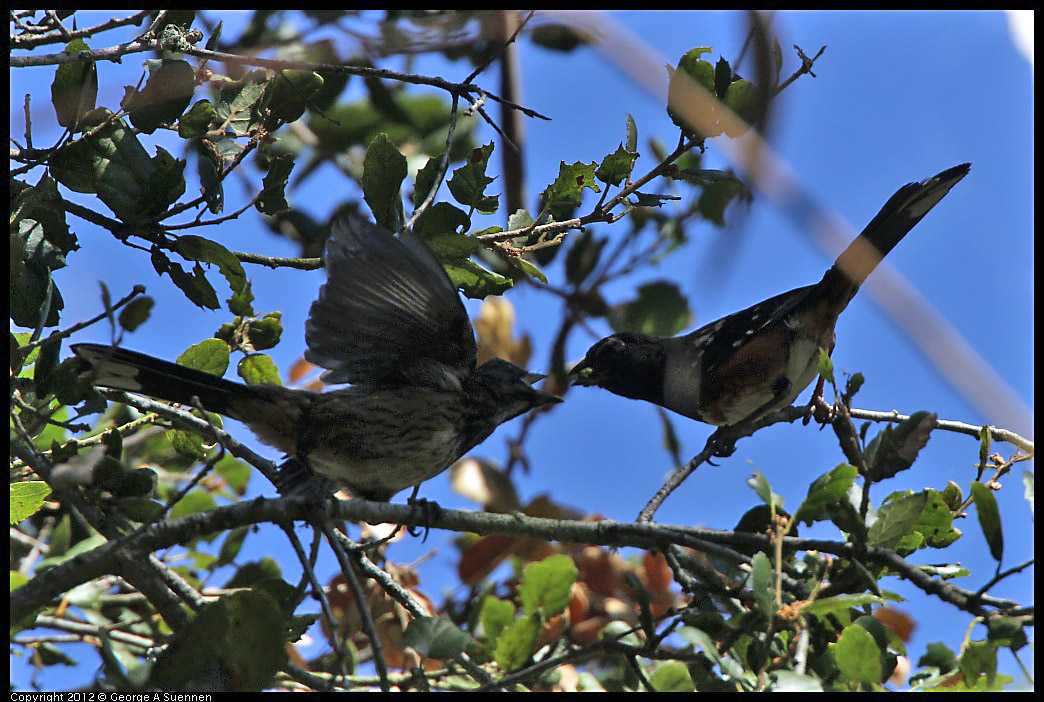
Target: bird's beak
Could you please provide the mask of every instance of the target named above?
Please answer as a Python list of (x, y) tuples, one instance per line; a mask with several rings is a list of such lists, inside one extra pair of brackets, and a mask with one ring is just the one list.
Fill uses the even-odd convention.
[[(532, 387), (534, 406), (540, 406), (549, 404), (560, 403), (564, 399), (556, 395), (538, 388)], [(525, 377), (526, 382), (532, 386), (535, 383), (545, 379), (548, 375), (534, 372), (528, 372)]]
[(598, 380), (595, 376), (595, 369), (589, 366), (584, 359), (574, 365), (567, 373), (567, 378), (573, 385), (588, 386), (597, 384)]

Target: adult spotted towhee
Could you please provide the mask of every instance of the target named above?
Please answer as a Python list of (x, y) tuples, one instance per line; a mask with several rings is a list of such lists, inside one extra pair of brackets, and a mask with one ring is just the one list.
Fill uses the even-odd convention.
[(327, 479), (347, 487), (353, 495), (382, 501), (445, 470), (459, 457), (488, 437), (499, 424), (541, 405), (562, 400), (530, 385), (540, 377), (499, 358), (477, 365), (475, 338), (467, 313), (443, 267), (420, 240), (407, 231), (397, 236), (354, 216), (336, 221), (324, 255), (328, 277), (311, 309), (306, 328), (307, 360), (327, 369), (321, 378), (328, 383), (353, 383), (351, 387), (322, 394), (270, 384), (245, 385), (125, 349), (93, 344), (73, 344), (72, 351), (86, 362), (85, 375), (95, 386), (124, 390), (179, 403), (194, 405), (243, 421), (262, 441), (301, 461)]
[(782, 293), (679, 337), (665, 338), (636, 333), (618, 333), (596, 342), (569, 374), (575, 384), (599, 386), (624, 397), (649, 401), (688, 417), (717, 426), (747, 425), (768, 413), (791, 404), (817, 375), (819, 347), (830, 353), (835, 345), (835, 322), (876, 265), (970, 170), (970, 164), (961, 164), (920, 182), (904, 185), (888, 201), (818, 283)]

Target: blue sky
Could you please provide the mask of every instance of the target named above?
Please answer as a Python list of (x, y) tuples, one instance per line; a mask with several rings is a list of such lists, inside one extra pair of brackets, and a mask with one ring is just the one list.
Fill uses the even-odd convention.
[[(967, 161), (973, 169), (887, 258), (1029, 408), (1033, 406), (1032, 67), (1012, 44), (1006, 17), (998, 12), (782, 12), (774, 22), (784, 50), (784, 76), (798, 67), (792, 43), (812, 54), (826, 44), (814, 72), (790, 86), (778, 100), (771, 144), (817, 201), (860, 230), (899, 186)], [(578, 389), (534, 427), (527, 446), (533, 471), (517, 479), (523, 502), (545, 491), (559, 502), (619, 520), (632, 520), (672, 468), (654, 406), (591, 389)], [(531, 200), (556, 176), (560, 162), (599, 160), (621, 143), (628, 112), (639, 127), (639, 174), (654, 166), (647, 144), (653, 135), (672, 145), (678, 135), (663, 106), (591, 47), (560, 55), (523, 42), (520, 47), (523, 86), (521, 102), (553, 119), (525, 122), (527, 183)], [(608, 288), (609, 302), (625, 301), (645, 280), (670, 279), (688, 294), (698, 326), (777, 293), (818, 280), (832, 259), (766, 199), (756, 198), (748, 213), (733, 213), (734, 228), (689, 227), (690, 242), (656, 267)], [(779, 424), (739, 443), (737, 452), (718, 467), (702, 466), (657, 513), (657, 521), (729, 529), (756, 500), (745, 481), (760, 470), (793, 510), (814, 478), (843, 461), (832, 432)], [(72, 217), (83, 247), (56, 276), (66, 301), (64, 324), (98, 314), (98, 279), (119, 298), (140, 281), (157, 301), (153, 319), (125, 341), (129, 347), (169, 358), (212, 333), (227, 315), (202, 313), (155, 273), (145, 254), (116, 244), (108, 235)], [(994, 423), (952, 387), (865, 294), (860, 294), (841, 317), (833, 360), (838, 371), (863, 372), (867, 381), (855, 404), (868, 410), (936, 411), (940, 418)], [(673, 63), (690, 47), (708, 46), (732, 61), (739, 53), (745, 27), (742, 15), (725, 12), (618, 12), (612, 16)], [(282, 310), (285, 336), (273, 355), (284, 372), (303, 351), (303, 320), (323, 278), (321, 273), (251, 267), (257, 311)], [(973, 479), (978, 444), (970, 438), (937, 431), (913, 468), (872, 492), (876, 502), (895, 489), (944, 488), (949, 479), (965, 487)], [(902, 605), (920, 624), (907, 648), (916, 659), (929, 641), (958, 646), (970, 619), (892, 579), (882, 585), (912, 598)], [(997, 495), (1004, 521), (1005, 568), (1033, 557), (1032, 514), (1022, 496), (1022, 463)], [(420, 568), (422, 584), (437, 602), (453, 582), (456, 553), (447, 535), (433, 533), (426, 544), (411, 539), (393, 546), (389, 557), (402, 563), (435, 552)], [(32, 93), (36, 144), (57, 136), (48, 91), (54, 68), (13, 70), (11, 132), (23, 134), (22, 95)], [(535, 369), (545, 362), (560, 311), (557, 299), (528, 286), (506, 293), (516, 307), (519, 328), (533, 336)], [(976, 576), (958, 583), (976, 590), (995, 569), (973, 511), (957, 525), (966, 533), (960, 544), (944, 552), (916, 554), (923, 562), (962, 561)], [(253, 213), (200, 233), (230, 248), (280, 256), (296, 255), (290, 244), (270, 234)], [(323, 219), (334, 205), (352, 194), (332, 170), (313, 177), (291, 195), (294, 204)], [(122, 66), (101, 64), (99, 104), (117, 104), (123, 85), (136, 83), (141, 57), (129, 57)], [(240, 560), (272, 554), (292, 582), (298, 574), (291, 551), (268, 553), (278, 539), (250, 538)], [(700, 450), (711, 428), (675, 415), (672, 419), (686, 457)], [(425, 483), (422, 494), (448, 508), (474, 509), (475, 505), (451, 492), (446, 474)], [(472, 453), (502, 461), (518, 425), (508, 424)], [(1028, 572), (1002, 582), (992, 593), (1032, 603), (1032, 574)], [(466, 64), (423, 59), (412, 70), (454, 80), (471, 72)], [(713, 169), (731, 166), (712, 139), (703, 163)], [(577, 361), (595, 339), (576, 332), (567, 353)], [(93, 670), (83, 669), (52, 683), (61, 687), (91, 677)], [(101, 328), (78, 334), (74, 341), (105, 341)], [(235, 182), (226, 188), (230, 210), (244, 194)], [(732, 251), (728, 267), (706, 262), (725, 248)], [(493, 71), (475, 81), (496, 91)], [(545, 270), (551, 280), (562, 279), (558, 261)], [(275, 492), (257, 479), (251, 486), (266, 496)], [(835, 536), (830, 530), (804, 530), (801, 535)], [(619, 231), (600, 225), (594, 232), (612, 237)], [(592, 322), (599, 335), (610, 333), (604, 322)], [(1006, 657), (1001, 668), (1012, 673), (1015, 665)]]

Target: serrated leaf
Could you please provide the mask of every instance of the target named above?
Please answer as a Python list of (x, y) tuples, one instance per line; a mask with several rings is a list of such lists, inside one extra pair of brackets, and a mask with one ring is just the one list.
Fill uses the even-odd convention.
[(59, 182), (77, 192), (94, 193), (123, 221), (129, 224), (139, 224), (164, 211), (185, 192), (184, 168), (185, 161), (175, 159), (161, 147), (157, 147), (157, 157), (150, 158), (134, 133), (122, 120), (117, 120), (90, 136), (74, 142), (54, 153), (50, 162), (51, 172)]
[(911, 467), (920, 451), (927, 443), (933, 429), (938, 425), (937, 414), (923, 411), (914, 413), (904, 421), (894, 426), (886, 426), (871, 442), (868, 446), (866, 454), (869, 472), (875, 482), (883, 480)]
[(595, 177), (599, 180), (610, 185), (617, 186), (624, 180), (628, 178), (633, 170), (637, 154), (629, 151), (621, 144), (615, 152), (605, 157), (594, 173)]
[(294, 167), (294, 157), (289, 154), (268, 154), (268, 171), (264, 177), (262, 191), (256, 204), (257, 210), (263, 214), (271, 215), (288, 210), (289, 206), (285, 198), (285, 190), (290, 174)]
[(597, 164), (593, 162), (589, 164), (578, 162), (571, 164), (567, 164), (563, 161), (560, 165), (560, 170), (556, 180), (543, 191), (542, 196), (545, 206), (553, 208), (562, 207), (578, 207), (581, 203), (583, 189), (588, 188), (597, 193), (601, 192), (601, 188), (595, 181), (594, 172)]
[(528, 565), (524, 570), (519, 588), (519, 596), (524, 613), (540, 612), (546, 620), (562, 612), (569, 603), (571, 588), (577, 577), (578, 571), (572, 559), (563, 554), (555, 554), (539, 562)]
[(491, 142), (484, 146), (475, 148), (469, 156), (468, 161), (465, 165), (453, 171), (452, 176), (447, 183), (448, 188), (453, 196), (460, 204), (486, 214), (495, 213), (499, 205), (499, 196), (488, 196), (484, 194), (486, 186), (493, 182), (494, 178), (485, 175), (489, 160), (495, 145)]
[(9, 520), (11, 524), (16, 524), (35, 514), (44, 504), (52, 489), (43, 481), (24, 481), (10, 484)]
[(513, 623), (515, 619), (515, 607), (511, 602), (500, 599), (488, 594), (483, 601), (479, 616), (479, 621), (482, 626), (488, 649), (495, 650), (496, 644), (502, 631)]
[(187, 626), (178, 631), (167, 648), (159, 654), (149, 682), (163, 689), (200, 690), (258, 691), (269, 686), (285, 660), (286, 615), (272, 595), (259, 588), (227, 594), (217, 601), (204, 606)]
[(276, 385), (282, 385), (277, 366), (271, 357), (265, 354), (254, 353), (246, 356), (240, 361), (237, 367), (237, 371), (247, 384), (253, 384), (268, 383)]
[(540, 617), (536, 612), (517, 620), (503, 630), (497, 642), (494, 658), (501, 669), (506, 672), (512, 672), (520, 668), (528, 661), (536, 647), (538, 634), (540, 629)]
[(263, 70), (253, 70), (243, 76), (240, 80), (227, 82), (220, 90), (214, 105), (217, 116), (235, 137), (248, 136), (260, 123), (256, 108), (265, 91), (269, 78)]
[(196, 235), (181, 235), (175, 243), (175, 250), (187, 259), (200, 262), (215, 264), (227, 281), (233, 293), (241, 291), (245, 285), (247, 280), (242, 264), (230, 251), (220, 244), (211, 240)]

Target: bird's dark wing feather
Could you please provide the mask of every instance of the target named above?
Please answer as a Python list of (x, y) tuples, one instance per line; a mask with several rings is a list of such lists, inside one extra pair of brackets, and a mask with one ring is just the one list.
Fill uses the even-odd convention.
[(473, 369), (476, 362), (476, 342), (465, 308), (444, 269), (423, 243), (407, 231), (397, 237), (366, 220), (350, 216), (334, 223), (325, 256), (328, 277), (311, 309), (306, 326), (307, 360), (329, 370), (322, 378), (330, 383), (453, 385)]
[[(707, 373), (721, 362), (730, 357), (744, 344), (769, 326), (782, 320), (807, 298), (816, 285), (811, 285), (791, 290), (764, 300), (746, 309), (732, 314), (708, 324), (686, 335), (686, 340), (694, 346), (703, 348), (703, 372)], [(713, 334), (714, 344), (706, 344), (704, 340)]]

